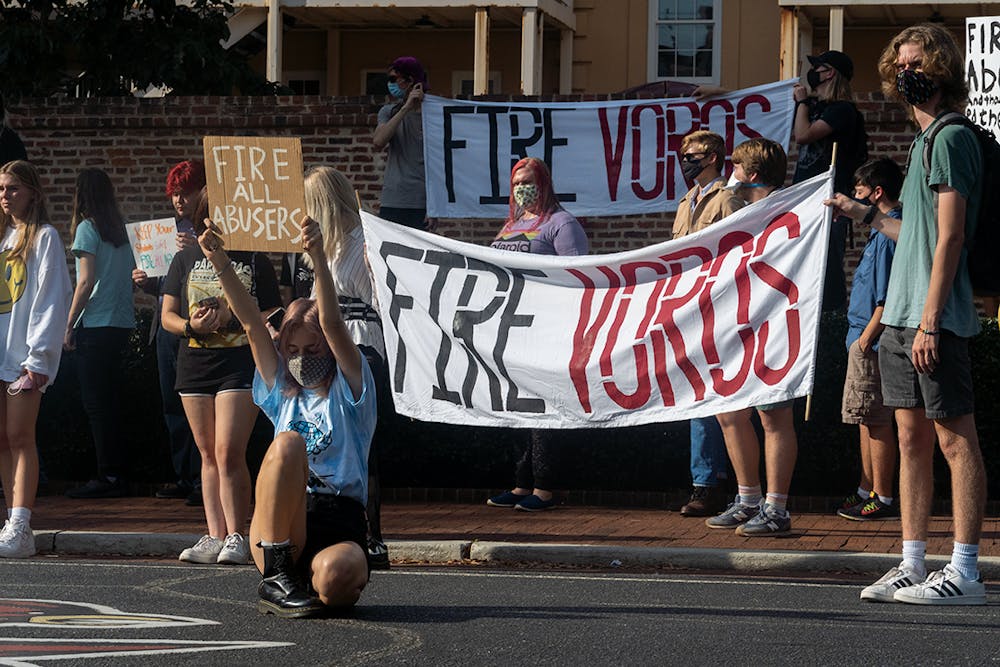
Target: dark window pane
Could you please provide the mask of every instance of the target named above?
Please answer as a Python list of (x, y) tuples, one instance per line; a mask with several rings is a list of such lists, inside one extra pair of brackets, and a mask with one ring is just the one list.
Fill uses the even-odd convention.
[(677, 76), (675, 64), (675, 52), (668, 50), (660, 50), (658, 56), (658, 76), (663, 77), (673, 77)]
[(695, 76), (704, 77), (710, 77), (712, 74), (712, 52), (710, 51), (699, 50), (696, 54), (695, 65)]
[(696, 17), (694, 18), (703, 19), (714, 19), (714, 4), (713, 0), (697, 0)]
[(658, 19), (660, 20), (677, 19), (677, 4), (678, 0), (659, 0), (658, 7)]

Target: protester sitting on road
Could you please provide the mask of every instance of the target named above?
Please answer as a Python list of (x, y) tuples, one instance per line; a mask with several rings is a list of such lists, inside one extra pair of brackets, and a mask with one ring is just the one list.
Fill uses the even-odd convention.
[[(175, 389), (178, 351), (182, 339), (167, 330), (160, 323), (160, 306), (154, 311), (149, 340), (155, 339), (157, 366), (163, 414), (168, 433), (171, 459), (176, 479), (175, 483), (155, 491), (156, 498), (173, 499), (185, 499), (187, 506), (202, 506), (200, 479), (201, 460), (179, 395)], [(166, 181), (166, 191), (175, 213), (177, 231), (176, 244), (178, 251), (197, 243), (192, 222), (206, 180), (203, 162), (188, 160), (178, 163), (169, 170)], [(134, 269), (133, 281), (148, 294), (160, 297), (164, 278), (149, 278), (144, 270)]]
[(7, 510), (7, 518), (0, 532), (0, 558), (26, 558), (37, 552), (30, 522), (38, 485), (39, 468), (35, 430), (42, 394), (55, 379), (62, 351), (62, 340), (72, 289), (66, 263), (65, 249), (58, 233), (51, 224), (39, 175), (34, 166), (25, 161), (12, 161), (0, 167), (0, 259), (7, 275), (0, 284), (4, 302), (0, 308), (0, 474)]
[[(968, 236), (974, 232), (983, 195), (983, 155), (974, 131), (960, 123), (941, 127), (934, 140), (927, 169), (922, 161), (926, 137), (947, 111), (962, 114), (969, 101), (963, 53), (949, 29), (930, 23), (906, 28), (893, 38), (880, 57), (878, 68), (885, 97), (905, 103), (919, 130), (911, 150), (902, 192), (903, 222), (837, 193), (829, 202), (855, 221), (867, 223), (898, 242), (881, 322), (886, 325), (880, 340), (879, 359), (884, 402), (895, 409), (900, 445), (900, 502), (902, 525), (902, 562), (860, 593), (863, 600), (946, 605), (986, 604), (986, 591), (977, 566), (987, 488), (985, 468), (976, 427), (969, 341), (980, 330), (967, 263)], [(927, 575), (925, 560), (933, 491), (933, 461), (936, 442), (951, 471), (954, 541), (950, 564)]]
[(414, 57), (405, 56), (395, 59), (388, 70), (388, 92), (394, 101), (383, 106), (378, 113), (378, 123), (373, 136), (373, 144), (377, 150), (389, 149), (381, 193), (379, 215), (384, 219), (417, 229), (427, 229), (422, 117), (421, 112), (423, 96), (427, 85), (427, 74), (421, 63)]
[[(837, 513), (844, 518), (863, 521), (898, 517), (898, 506), (894, 503), (893, 492), (898, 445), (893, 427), (892, 409), (884, 406), (878, 362), (879, 339), (884, 328), (881, 322), (896, 242), (871, 228), (868, 240), (854, 274), (847, 317), (849, 326), (847, 335), (848, 361), (842, 403), (842, 419), (844, 423), (858, 425), (860, 438), (861, 478), (857, 491), (846, 496)], [(901, 207), (898, 200), (904, 177), (897, 163), (888, 157), (868, 162), (856, 171), (854, 194), (857, 200), (877, 207), (880, 212), (897, 219), (901, 217)]]
[(95, 168), (85, 168), (77, 177), (73, 206), (71, 233), (75, 239), (71, 250), (76, 259), (77, 283), (65, 329), (64, 350), (74, 350), (83, 406), (89, 421), (97, 458), (97, 477), (83, 485), (66, 491), (68, 497), (82, 499), (121, 497), (129, 494), (127, 482), (128, 450), (119, 424), (124, 382), (122, 362), (135, 321), (131, 276), (135, 263), (111, 180), (105, 171)]
[[(560, 205), (553, 188), (550, 172), (544, 161), (530, 157), (518, 161), (511, 170), (509, 216), (491, 246), (497, 249), (549, 255), (586, 255), (589, 249), (589, 241), (580, 223)], [(531, 429), (526, 449), (515, 469), (516, 488), (489, 498), (486, 504), (497, 507), (511, 507), (524, 511), (540, 511), (554, 508), (556, 503), (551, 490), (555, 480), (553, 473), (558, 464), (558, 446), (551, 430)]]
[[(178, 352), (176, 389), (179, 394), (202, 459), (201, 480), (208, 534), (180, 554), (179, 560), (196, 563), (244, 564), (250, 561), (249, 548), (243, 536), (250, 504), (250, 476), (246, 458), (246, 450), (257, 412), (251, 396), (253, 361), (245, 331), (234, 317), (222, 293), (217, 274), (197, 244), (178, 252), (174, 257), (163, 285), (162, 326), (170, 332), (185, 339)], [(265, 253), (235, 252), (230, 257), (235, 273), (255, 297), (261, 312), (281, 306), (274, 269)], [(204, 189), (194, 219), (195, 231), (202, 231), (210, 208)]]
[[(725, 512), (705, 521), (710, 528), (736, 529), (736, 534), (744, 536), (763, 536), (791, 531), (791, 518), (786, 508), (789, 489), (797, 455), (797, 441), (793, 419), (793, 400), (755, 407), (764, 431), (765, 466), (767, 477), (767, 497), (763, 500), (759, 469), (760, 443), (751, 421), (754, 407), (717, 415), (724, 434), (727, 450), (737, 478), (738, 496)], [(734, 149), (731, 159), (735, 167), (734, 176), (738, 182), (736, 191), (750, 203), (761, 200), (783, 184), (787, 165), (786, 154), (780, 145), (768, 139), (756, 138), (742, 143)]]
[[(726, 153), (724, 139), (718, 134), (702, 130), (686, 135), (681, 144), (682, 170), (686, 179), (694, 182), (694, 186), (679, 202), (673, 229), (673, 238), (678, 238), (701, 230), (743, 207), (744, 201), (726, 186), (722, 174)], [(715, 416), (691, 419), (690, 426), (690, 466), (693, 488), (690, 498), (680, 509), (681, 515), (696, 517), (714, 516), (726, 508), (724, 485), (728, 475), (728, 461), (723, 433)]]
[[(291, 303), (281, 325), (276, 348), (255, 303), (233, 268), (214, 226), (200, 236), (199, 244), (220, 278), (226, 299), (246, 330), (256, 367), (253, 382), (253, 398), (275, 426), (275, 438), (266, 452), (256, 483), (256, 504), (250, 532), (254, 560), (263, 577), (258, 588), (258, 611), (286, 617), (307, 617), (322, 612), (324, 607), (350, 607), (356, 603), (368, 580), (365, 508), (369, 448), (377, 417), (374, 381), (366, 359), (355, 344), (341, 312), (319, 225), (308, 217), (302, 223), (303, 244), (315, 270), (315, 302), (303, 298)], [(308, 576), (314, 596), (301, 577)]]

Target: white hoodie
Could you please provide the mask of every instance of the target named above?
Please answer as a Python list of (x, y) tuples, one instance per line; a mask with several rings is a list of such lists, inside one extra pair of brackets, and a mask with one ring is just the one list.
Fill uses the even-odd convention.
[(26, 370), (48, 376), (48, 386), (54, 380), (58, 370), (72, 291), (64, 246), (55, 228), (44, 224), (38, 231), (34, 247), (28, 253), (27, 261), (7, 259), (17, 239), (18, 231), (9, 227), (0, 244), (0, 381), (13, 382)]

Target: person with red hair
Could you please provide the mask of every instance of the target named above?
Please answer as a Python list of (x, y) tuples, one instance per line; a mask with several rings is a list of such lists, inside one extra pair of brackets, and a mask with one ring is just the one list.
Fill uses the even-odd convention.
[[(168, 432), (172, 465), (176, 478), (175, 483), (158, 490), (155, 497), (170, 499), (186, 499), (186, 504), (197, 506), (202, 504), (200, 481), (201, 459), (183, 408), (179, 394), (174, 389), (180, 338), (160, 326), (160, 307), (154, 310), (149, 341), (155, 340), (157, 363), (164, 419)], [(196, 244), (193, 220), (206, 179), (204, 163), (197, 160), (185, 160), (174, 165), (169, 171), (166, 179), (165, 192), (175, 212), (178, 250)], [(132, 275), (133, 281), (149, 294), (159, 297), (164, 278), (149, 279), (144, 270), (135, 269)]]
[[(590, 242), (577, 219), (562, 208), (554, 191), (551, 174), (546, 164), (540, 159), (529, 157), (517, 162), (511, 171), (509, 216), (491, 246), (496, 249), (539, 254), (576, 256), (588, 254)], [(524, 511), (540, 511), (554, 508), (555, 502), (552, 491), (551, 475), (555, 452), (551, 430), (532, 429), (527, 447), (516, 468), (516, 487), (488, 499), (486, 504), (496, 507), (511, 507)]]

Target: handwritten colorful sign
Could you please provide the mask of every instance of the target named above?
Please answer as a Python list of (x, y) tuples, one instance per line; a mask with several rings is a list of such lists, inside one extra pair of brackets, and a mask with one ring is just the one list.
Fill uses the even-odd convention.
[(126, 224), (126, 229), (135, 260), (137, 268), (145, 272), (150, 277), (166, 276), (173, 257), (177, 250), (176, 240), (177, 230), (174, 218), (165, 218)]
[(302, 251), (299, 225), (305, 214), (301, 144), (299, 138), (279, 137), (245, 137), (205, 136), (203, 143), (211, 218), (223, 232), (227, 249), (284, 252)]

